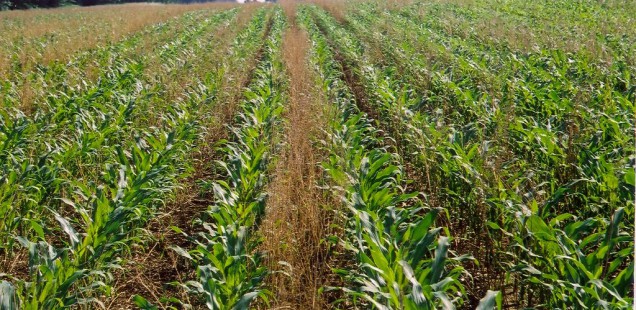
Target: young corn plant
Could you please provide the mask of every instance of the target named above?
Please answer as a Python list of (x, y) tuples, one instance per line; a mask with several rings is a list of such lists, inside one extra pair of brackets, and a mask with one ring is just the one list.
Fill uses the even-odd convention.
[(634, 264), (631, 257), (634, 244), (633, 236), (621, 230), (625, 210), (621, 208), (617, 210), (609, 222), (595, 218), (590, 218), (583, 221), (567, 221), (576, 217), (570, 214), (563, 214), (546, 223), (539, 215), (524, 216), (519, 218), (520, 232), (510, 236), (514, 241), (513, 250), (509, 254), (519, 257), (519, 262), (509, 267), (511, 272), (520, 276), (525, 286), (520, 292), (518, 297), (529, 305), (556, 309), (581, 308), (616, 309), (631, 309), (633, 304), (630, 292), (633, 285)]

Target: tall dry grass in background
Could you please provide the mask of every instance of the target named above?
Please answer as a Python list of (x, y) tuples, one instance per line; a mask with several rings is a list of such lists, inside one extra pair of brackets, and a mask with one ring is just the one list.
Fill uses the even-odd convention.
[(307, 2), (315, 4), (320, 6), (326, 10), (340, 22), (344, 21), (345, 17), (345, 13), (346, 5), (345, 1), (331, 0), (308, 0)]
[(55, 60), (63, 61), (69, 58), (73, 53), (122, 39), (126, 35), (139, 31), (145, 27), (183, 14), (189, 11), (211, 8), (228, 8), (236, 4), (228, 3), (210, 3), (191, 5), (171, 5), (143, 4), (136, 4), (110, 5), (90, 7), (75, 7), (52, 9), (40, 9), (0, 12), (0, 70), (0, 76), (4, 76), (15, 62), (11, 58), (18, 58), (22, 71), (27, 71), (36, 64), (46, 64)]

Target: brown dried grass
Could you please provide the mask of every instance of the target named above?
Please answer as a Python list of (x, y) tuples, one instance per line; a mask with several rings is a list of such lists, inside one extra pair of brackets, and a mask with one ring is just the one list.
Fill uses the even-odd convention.
[(308, 2), (315, 4), (321, 7), (330, 13), (335, 18), (340, 22), (344, 22), (345, 18), (345, 12), (347, 8), (347, 4), (346, 1), (332, 0), (309, 0)]
[(330, 201), (317, 186), (321, 178), (321, 171), (317, 164), (324, 156), (311, 142), (321, 134), (321, 130), (325, 125), (321, 96), (314, 84), (315, 77), (311, 71), (307, 59), (309, 47), (308, 35), (295, 24), (295, 3), (283, 1), (283, 6), (291, 24), (284, 37), (283, 46), (283, 55), (287, 72), (290, 77), (288, 108), (285, 114), (287, 121), (282, 138), (285, 146), (275, 167), (273, 179), (268, 190), (270, 195), (264, 220), (260, 228), (264, 241), (260, 248), (267, 253), (268, 268), (273, 271), (283, 271), (273, 273), (266, 279), (269, 289), (276, 295), (269, 308), (282, 309), (325, 309), (330, 304), (317, 292), (322, 286), (330, 282), (333, 277), (329, 267), (329, 250), (323, 239), (331, 233), (330, 216), (322, 207)]
[(214, 3), (191, 5), (163, 5), (139, 3), (135, 4), (112, 5), (89, 7), (75, 7), (52, 9), (37, 9), (33, 10), (0, 12), (0, 33), (4, 34), (0, 37), (0, 74), (10, 70), (11, 56), (19, 57), (23, 71), (28, 70), (36, 64), (44, 64), (57, 60), (64, 61), (77, 52), (119, 40), (129, 34), (139, 31), (148, 26), (183, 14), (189, 11), (214, 8), (223, 9), (234, 6), (230, 3)]

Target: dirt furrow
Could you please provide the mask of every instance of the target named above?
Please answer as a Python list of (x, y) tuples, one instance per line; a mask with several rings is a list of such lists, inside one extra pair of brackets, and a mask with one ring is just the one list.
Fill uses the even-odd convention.
[(330, 214), (322, 208), (328, 200), (317, 185), (321, 177), (321, 171), (317, 164), (321, 160), (322, 154), (312, 143), (320, 134), (325, 122), (324, 113), (320, 93), (314, 82), (315, 78), (309, 67), (307, 56), (310, 47), (306, 33), (297, 26), (295, 20), (295, 5), (284, 5), (287, 16), (291, 26), (284, 36), (283, 55), (290, 81), (288, 107), (285, 115), (287, 122), (282, 139), (284, 145), (274, 171), (275, 176), (269, 187), (270, 196), (264, 221), (260, 229), (264, 238), (262, 249), (267, 252), (268, 266), (273, 272), (267, 279), (269, 289), (275, 294), (270, 308), (285, 309), (326, 309), (327, 303), (317, 291), (333, 277), (328, 265), (329, 250), (323, 239), (330, 234)]

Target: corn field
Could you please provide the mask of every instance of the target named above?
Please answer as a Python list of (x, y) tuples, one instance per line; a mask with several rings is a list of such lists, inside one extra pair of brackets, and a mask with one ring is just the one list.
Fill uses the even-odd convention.
[(284, 1), (263, 4), (119, 5), (0, 13), (0, 276), (0, 309), (623, 309), (634, 308), (634, 225), (636, 146), (636, 9), (629, 1), (415, 0), (387, 1), (363, 0)]

